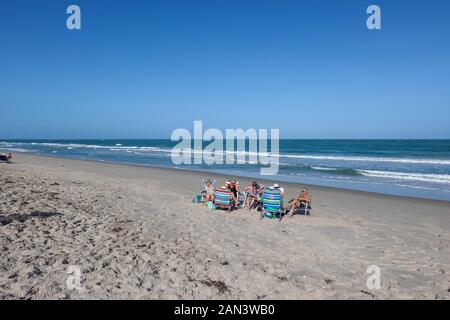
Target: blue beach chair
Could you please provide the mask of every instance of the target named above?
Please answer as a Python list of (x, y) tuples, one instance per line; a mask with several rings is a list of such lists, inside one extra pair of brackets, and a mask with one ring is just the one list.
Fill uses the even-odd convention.
[(276, 189), (266, 188), (263, 192), (261, 199), (262, 206), (261, 215), (261, 221), (265, 217), (273, 219), (274, 218), (282, 219), (283, 211), (283, 205), (282, 207), (283, 201), (281, 191)]

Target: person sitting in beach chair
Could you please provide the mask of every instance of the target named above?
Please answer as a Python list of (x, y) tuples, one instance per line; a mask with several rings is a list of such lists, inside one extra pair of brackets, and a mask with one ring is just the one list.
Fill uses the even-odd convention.
[(289, 205), (285, 208), (285, 212), (287, 212), (289, 218), (293, 217), (294, 214), (299, 214), (310, 215), (311, 205), (311, 196), (308, 189), (304, 187), (297, 197), (292, 199), (289, 201)]
[(6, 154), (4, 154), (0, 155), (0, 161), (9, 163), (10, 162), (12, 158), (12, 154), (10, 153)]
[(261, 221), (264, 217), (273, 218), (277, 218), (281, 220), (284, 212), (283, 207), (283, 198), (280, 189), (273, 186), (269, 187), (270, 188), (265, 188), (262, 194), (261, 200), (262, 204), (261, 217)]
[(232, 201), (234, 204), (234, 206), (239, 206), (239, 184), (236, 180), (232, 179), (234, 180), (229, 180), (225, 182), (225, 187), (231, 192), (232, 196)]
[(203, 196), (203, 201), (206, 203), (210, 202), (214, 202), (215, 197), (215, 193), (216, 189), (213, 183), (210, 179), (207, 179), (204, 184), (204, 188), (202, 192)]
[(279, 184), (275, 183), (273, 186), (273, 187), (275, 190), (279, 190), (283, 199), (284, 199), (284, 188), (280, 187)]
[(259, 185), (256, 181), (253, 181), (252, 184), (244, 189), (245, 199), (244, 207), (245, 206), (247, 206), (248, 210), (252, 209), (253, 207), (257, 205), (259, 201), (258, 201), (264, 189), (264, 187)]
[(213, 201), (215, 188), (215, 182), (214, 180), (206, 179), (202, 179), (201, 186), (199, 193), (193, 198), (192, 202), (195, 203), (208, 203), (208, 201)]

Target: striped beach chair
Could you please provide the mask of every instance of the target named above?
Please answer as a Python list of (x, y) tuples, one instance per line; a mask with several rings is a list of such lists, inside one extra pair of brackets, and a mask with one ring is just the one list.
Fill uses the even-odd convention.
[(232, 205), (231, 201), (232, 197), (231, 195), (231, 191), (228, 190), (223, 188), (221, 188), (216, 190), (215, 195), (214, 204), (216, 208), (223, 209), (231, 211), (232, 209)]
[(275, 189), (266, 188), (263, 192), (261, 199), (262, 206), (261, 215), (261, 221), (264, 217), (271, 218), (277, 218), (281, 220), (283, 212), (282, 203), (283, 201), (280, 190)]

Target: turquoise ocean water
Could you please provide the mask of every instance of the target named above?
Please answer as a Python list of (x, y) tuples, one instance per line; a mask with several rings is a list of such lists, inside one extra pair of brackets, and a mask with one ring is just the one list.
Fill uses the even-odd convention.
[[(279, 160), (280, 167), (278, 174), (270, 178), (275, 180), (336, 187), (389, 194), (419, 197), (450, 201), (450, 140), (280, 140)], [(174, 165), (171, 159), (171, 150), (176, 143), (169, 140), (155, 140), (139, 139), (137, 140), (0, 140), (0, 149), (4, 151), (25, 152), (69, 158), (164, 167), (204, 170), (241, 176), (258, 177), (262, 165), (251, 161), (238, 165)], [(228, 157), (236, 157), (236, 151), (224, 155)]]

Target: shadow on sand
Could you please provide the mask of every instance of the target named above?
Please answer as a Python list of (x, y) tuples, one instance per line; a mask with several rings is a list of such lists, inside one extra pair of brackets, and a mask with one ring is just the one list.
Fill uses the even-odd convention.
[(64, 215), (62, 213), (54, 212), (44, 212), (36, 211), (29, 214), (11, 214), (4, 216), (0, 216), (0, 226), (2, 226), (6, 225), (15, 221), (17, 221), (22, 223), (29, 219), (34, 218), (41, 218), (43, 219), (56, 216), (60, 216)]

